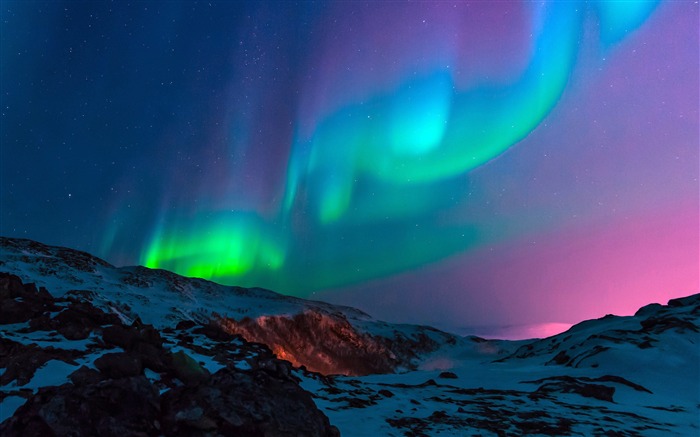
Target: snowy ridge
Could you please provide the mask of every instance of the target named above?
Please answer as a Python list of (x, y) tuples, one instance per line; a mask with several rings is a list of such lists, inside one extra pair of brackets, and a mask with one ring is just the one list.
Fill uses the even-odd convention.
[(98, 258), (83, 252), (43, 244), (29, 240), (0, 237), (0, 268), (13, 273), (25, 280), (50, 289), (52, 294), (59, 297), (72, 290), (89, 290), (98, 303), (127, 306), (126, 313), (138, 314), (144, 322), (160, 326), (184, 318), (197, 319), (203, 315), (203, 311), (233, 314), (240, 317), (257, 317), (263, 315), (295, 314), (307, 308), (312, 308), (327, 312), (340, 312), (349, 317), (360, 320), (369, 319), (368, 315), (354, 308), (337, 306), (285, 296), (265, 289), (223, 286), (203, 279), (183, 277), (169, 271), (149, 269), (141, 266), (117, 268)]
[[(17, 275), (24, 281), (34, 283), (49, 290), (56, 298), (68, 294), (81, 294), (98, 307), (118, 315), (126, 324), (136, 319), (159, 328), (173, 326), (184, 319), (204, 324), (213, 319), (225, 324), (231, 334), (245, 334), (249, 340), (270, 344), (278, 355), (285, 353), (294, 364), (329, 373), (359, 374), (371, 372), (389, 372), (399, 368), (414, 368), (420, 353), (430, 352), (446, 342), (454, 342), (456, 337), (429, 327), (410, 325), (394, 325), (377, 321), (358, 309), (286, 296), (265, 289), (225, 286), (197, 278), (187, 278), (165, 270), (154, 270), (139, 266), (117, 268), (98, 258), (83, 252), (65, 248), (49, 246), (29, 240), (0, 237), (0, 270)], [(286, 320), (299, 321), (300, 317), (321, 320), (331, 327), (344, 326), (354, 332), (331, 343), (332, 347), (340, 350), (325, 350), (330, 356), (318, 363), (296, 358), (295, 350), (284, 351), (285, 344), (272, 342), (279, 335), (259, 326), (273, 320), (277, 321), (277, 329), (287, 333), (290, 327)], [(312, 323), (308, 322), (294, 325), (307, 327), (306, 331), (297, 333), (294, 348), (298, 350), (311, 333)], [(342, 360), (349, 357), (362, 368), (355, 369)], [(243, 318), (247, 328), (235, 330)], [(368, 344), (350, 344), (359, 339)]]

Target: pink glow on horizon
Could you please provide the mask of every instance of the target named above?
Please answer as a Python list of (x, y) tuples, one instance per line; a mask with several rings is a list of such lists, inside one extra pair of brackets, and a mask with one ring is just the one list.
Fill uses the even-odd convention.
[[(570, 323), (560, 323), (552, 322), (550, 323), (543, 323), (527, 325), (507, 326), (508, 327), (486, 328), (478, 329), (471, 333), (471, 335), (475, 335), (487, 339), (514, 340), (521, 340), (539, 338), (547, 338), (565, 332), (574, 325)], [(470, 334), (466, 331), (465, 334)]]
[[(654, 302), (664, 304), (670, 299), (697, 293), (700, 288), (700, 265), (698, 248), (700, 241), (697, 202), (610, 220), (596, 224), (583, 224), (522, 240), (488, 246), (435, 265), (387, 279), (376, 281), (359, 289), (351, 287), (322, 297), (334, 302), (358, 306), (376, 317), (391, 321), (406, 322), (404, 314), (412, 314), (411, 320), (464, 334), (466, 326), (513, 326), (505, 334), (509, 339), (543, 337), (561, 332), (570, 324), (601, 317), (607, 314), (632, 315), (641, 307)], [(426, 293), (425, 287), (415, 284), (435, 283), (435, 288)], [(361, 302), (372, 302), (370, 308)]]
[(522, 288), (529, 291), (521, 295), (527, 299), (515, 298), (524, 306), (533, 300), (541, 302), (544, 310), (564, 321), (571, 322), (600, 317), (606, 314), (631, 315), (640, 307), (652, 302), (666, 303), (668, 299), (698, 292), (699, 263), (698, 258), (698, 216), (697, 203), (675, 209), (640, 215), (573, 230), (562, 235), (554, 233), (533, 244), (523, 242), (510, 249), (516, 254), (505, 275), (495, 276), (495, 282), (505, 289)]

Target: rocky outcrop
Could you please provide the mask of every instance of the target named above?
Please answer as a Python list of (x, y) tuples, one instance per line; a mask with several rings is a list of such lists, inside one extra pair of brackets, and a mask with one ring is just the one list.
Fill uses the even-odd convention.
[(325, 314), (311, 310), (292, 316), (265, 316), (254, 319), (246, 318), (240, 321), (224, 318), (217, 320), (222, 329), (228, 333), (241, 335), (245, 340), (267, 344), (277, 356), (290, 362), (297, 367), (303, 365), (309, 370), (325, 374), (361, 375), (373, 373), (387, 373), (392, 371), (400, 362), (385, 344), (371, 335), (360, 333), (340, 314)]
[(6, 338), (0, 338), (0, 368), (4, 368), (5, 370), (0, 377), (0, 386), (4, 386), (14, 382), (19, 386), (27, 384), (32, 378), (37, 370), (51, 360), (57, 360), (69, 363), (75, 363), (75, 359), (81, 355), (79, 352), (51, 347), (40, 347), (35, 344), (30, 344), (26, 345)]
[[(314, 310), (307, 310), (302, 313), (291, 315), (264, 316), (256, 318), (245, 318), (239, 321), (230, 318), (220, 317), (214, 320), (225, 332), (241, 336), (247, 340), (268, 345), (277, 356), (290, 362), (297, 367), (303, 366), (309, 370), (327, 375), (338, 374), (353, 376), (393, 372), (399, 367), (407, 369), (415, 368), (414, 362), (423, 354), (434, 350), (445, 344), (454, 343), (455, 339), (452, 335), (427, 327), (419, 327), (410, 336), (395, 330), (391, 336), (379, 336), (360, 331), (340, 312), (331, 313)], [(439, 337), (440, 342), (430, 337), (429, 333)]]
[(262, 370), (243, 372), (225, 368), (198, 384), (175, 387), (162, 395), (145, 376), (139, 375), (51, 387), (41, 389), (11, 418), (0, 425), (0, 433), (5, 436), (47, 435), (68, 436), (91, 436), (95, 435), (121, 437), (128, 435), (204, 436), (231, 435), (262, 436), (338, 436), (338, 432), (315, 406), (310, 395), (299, 387), (296, 381)]
[(296, 380), (292, 379), (288, 374), (262, 369), (246, 372), (236, 371), (230, 368), (225, 368), (198, 384), (192, 384), (174, 388), (163, 395), (161, 404), (162, 410), (162, 430), (167, 435), (178, 435), (205, 436), (214, 431), (223, 435), (300, 436), (314, 436), (337, 435), (336, 431), (330, 426), (327, 418), (317, 410), (310, 394), (300, 389)]
[(23, 284), (18, 276), (0, 273), (0, 324), (7, 324), (27, 322), (37, 317), (46, 311), (56, 311), (57, 309), (53, 302), (52, 296), (43, 288), (38, 289), (34, 284)]
[(44, 435), (67, 436), (71, 435), (80, 436), (98, 435), (102, 436), (151, 435), (158, 435), (158, 421), (160, 406), (158, 392), (143, 375), (126, 378), (103, 380), (96, 383), (83, 385), (65, 384), (58, 387), (42, 388), (21, 407), (12, 418), (0, 424), (0, 433), (5, 436)]

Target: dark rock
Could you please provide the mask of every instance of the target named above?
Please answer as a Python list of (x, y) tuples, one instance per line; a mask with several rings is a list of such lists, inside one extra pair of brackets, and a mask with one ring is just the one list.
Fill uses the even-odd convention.
[(0, 377), (0, 386), (4, 386), (15, 380), (17, 385), (21, 386), (29, 382), (32, 378), (37, 370), (49, 361), (54, 359), (63, 361), (72, 364), (76, 364), (74, 359), (83, 354), (79, 351), (59, 349), (51, 347), (41, 348), (35, 344), (25, 345), (0, 336), (0, 368), (5, 368), (5, 372)]
[(232, 341), (237, 337), (232, 333), (230, 333), (217, 324), (213, 323), (209, 323), (198, 328), (194, 330), (195, 333), (203, 335), (207, 337), (212, 340), (219, 341)]
[(439, 422), (444, 421), (450, 417), (448, 415), (445, 411), (439, 410), (438, 411), (434, 411), (429, 418), (430, 420)]
[(137, 334), (136, 330), (116, 323), (115, 325), (106, 327), (102, 331), (102, 337), (105, 343), (120, 347), (127, 351), (132, 349), (134, 344), (136, 343)]
[(152, 325), (142, 325), (139, 327), (128, 327), (121, 325), (114, 325), (103, 328), (102, 337), (106, 343), (121, 347), (127, 351), (131, 351), (135, 352), (142, 357), (145, 366), (157, 371), (164, 371), (166, 366), (164, 353), (162, 349), (163, 340), (158, 331)]
[(685, 331), (700, 332), (697, 326), (693, 323), (687, 320), (683, 320), (677, 317), (671, 316), (665, 317), (651, 317), (640, 322), (644, 332), (650, 332), (658, 334), (670, 329), (674, 329), (683, 332)]
[(265, 371), (281, 379), (294, 379), (292, 376), (292, 365), (287, 361), (277, 359), (271, 356), (268, 357), (258, 357), (258, 359), (253, 361), (253, 366), (258, 369)]
[(210, 416), (205, 416), (202, 407), (196, 406), (189, 409), (182, 410), (177, 413), (175, 417), (176, 421), (185, 427), (198, 431), (210, 431), (218, 428), (217, 423)]
[(71, 382), (77, 386), (81, 386), (85, 385), (94, 384), (102, 380), (102, 375), (97, 370), (89, 368), (85, 366), (81, 366), (80, 368), (68, 376)]
[(674, 308), (685, 307), (683, 306), (690, 307), (700, 305), (700, 294), (696, 294), (684, 297), (672, 299), (668, 301), (668, 307)]
[(561, 365), (565, 364), (571, 360), (571, 356), (570, 358), (565, 351), (560, 351), (551, 361), (546, 364), (550, 364), (553, 363), (560, 365)]
[(147, 343), (137, 343), (132, 350), (135, 353), (140, 357), (143, 363), (143, 366), (157, 372), (165, 372), (168, 368), (168, 361), (166, 352), (162, 349)]
[(18, 276), (3, 272), (0, 272), (0, 300), (9, 299), (13, 299), (21, 296), (24, 292), (24, 285), (21, 280)]
[(43, 287), (39, 287), (37, 294), (37, 297), (42, 300), (47, 300), (45, 301), (53, 300), (53, 296), (50, 294), (46, 288), (42, 286)]
[(40, 353), (40, 349), (35, 345), (25, 345), (0, 336), (0, 368), (6, 369), (0, 377), (0, 385), (4, 386), (16, 380), (19, 387), (29, 382), (38, 368), (42, 366), (51, 359), (48, 355)]
[(181, 331), (187, 330), (196, 326), (196, 323), (190, 320), (182, 320), (177, 323), (177, 324), (175, 328), (176, 330)]
[(120, 323), (118, 317), (112, 314), (108, 314), (97, 308), (88, 302), (74, 301), (70, 306), (53, 318), (55, 329), (67, 338), (73, 340), (85, 339), (94, 331), (101, 328), (101, 326)]
[(31, 331), (54, 331), (54, 323), (47, 312), (38, 316), (33, 317), (29, 322), (29, 327)]
[(329, 386), (321, 390), (331, 395), (336, 395), (340, 394), (345, 393), (345, 392), (337, 387), (333, 386)]
[(657, 314), (659, 311), (663, 309), (663, 306), (657, 303), (653, 303), (642, 307), (633, 315), (637, 317), (642, 316), (647, 316), (653, 314)]
[(6, 390), (0, 391), (0, 403), (2, 403), (7, 397), (11, 396), (15, 396), (27, 399), (31, 398), (35, 392), (31, 389), (22, 388), (18, 390)]
[(94, 327), (83, 325), (76, 323), (70, 323), (63, 325), (59, 325), (55, 330), (69, 340), (82, 340), (88, 338)]
[(53, 298), (44, 287), (37, 288), (36, 284), (32, 283), (23, 283), (21, 279), (15, 275), (3, 272), (0, 272), (0, 300), (20, 298), (27, 301), (37, 301), (42, 302), (51, 301)]
[(143, 376), (106, 381), (78, 386), (71, 384), (41, 389), (21, 407), (17, 410), (14, 416), (0, 424), (0, 435), (6, 437), (35, 435), (40, 436), (97, 436), (114, 437), (160, 435), (156, 425), (160, 409), (157, 390)]
[(583, 377), (579, 378), (580, 380), (596, 382), (611, 382), (627, 386), (637, 391), (649, 393), (653, 393), (648, 389), (638, 384), (632, 382), (624, 378), (618, 376), (610, 375), (605, 375), (597, 378), (589, 378)]
[(515, 424), (518, 429), (525, 435), (534, 434), (555, 436), (570, 435), (573, 422), (572, 421), (562, 418), (558, 420), (556, 424), (551, 424), (545, 421), (531, 419), (522, 421)]
[(394, 396), (394, 393), (388, 390), (384, 389), (378, 391), (379, 394), (387, 398), (390, 398)]
[(120, 378), (137, 376), (142, 374), (143, 370), (143, 364), (141, 359), (138, 355), (128, 352), (119, 352), (115, 353), (108, 353), (99, 358), (94, 361), (94, 365), (99, 369), (102, 374), (109, 378)]
[(653, 347), (652, 343), (648, 340), (646, 340), (636, 345), (641, 349), (646, 349), (651, 348)]
[(97, 293), (93, 291), (89, 290), (78, 290), (74, 289), (70, 290), (63, 295), (62, 297), (68, 301), (75, 302), (91, 302), (97, 297)]
[(146, 344), (151, 345), (157, 348), (161, 348), (163, 344), (163, 340), (159, 332), (151, 325), (143, 325), (138, 332), (138, 341)]
[(336, 399), (336, 401), (345, 401), (347, 404), (347, 408), (353, 408), (357, 409), (361, 408), (365, 408), (369, 406), (376, 405), (376, 403), (370, 399), (366, 399), (358, 397), (344, 397)]
[(68, 266), (81, 271), (91, 273), (96, 272), (96, 266), (109, 267), (113, 267), (108, 263), (85, 252), (72, 249), (62, 248), (58, 248), (56, 255), (59, 258)]
[[(533, 381), (525, 381), (529, 383), (541, 384), (535, 393), (574, 393), (583, 396), (597, 399), (609, 402), (613, 402), (613, 396), (616, 388), (605, 385), (590, 383), (590, 381), (613, 381), (610, 379), (599, 379), (594, 380), (589, 378), (577, 378), (569, 376), (557, 376)], [(619, 382), (617, 379), (613, 382)]]
[(209, 372), (192, 358), (182, 351), (179, 351), (170, 355), (170, 365), (176, 377), (186, 384), (195, 385), (204, 381), (210, 376)]
[(455, 373), (447, 371), (443, 371), (445, 372), (441, 372), (438, 377), (440, 378), (449, 379), (458, 379), (458, 377)]
[(241, 372), (234, 369), (224, 368), (213, 375), (205, 383), (195, 386), (174, 387), (162, 396), (163, 421), (163, 432), (167, 435), (184, 435), (201, 436), (210, 435), (212, 430), (216, 429), (222, 435), (271, 436), (299, 435), (310, 436), (339, 436), (337, 429), (331, 426), (326, 416), (317, 409), (309, 393), (305, 392), (295, 382), (285, 379), (279, 379), (265, 371), (255, 370), (248, 372)]
[(42, 287), (39, 291), (34, 283), (24, 284), (18, 276), (5, 273), (0, 273), (0, 324), (10, 324), (26, 322), (31, 320), (39, 316), (46, 311), (54, 310), (53, 299), (49, 293)]
[(613, 396), (616, 388), (597, 384), (584, 384), (582, 385), (576, 385), (572, 387), (566, 387), (567, 392), (572, 392), (580, 394), (581, 396), (588, 397), (610, 402), (613, 402)]
[(24, 301), (20, 301), (13, 299), (3, 299), (0, 308), (0, 324), (9, 324), (20, 323), (28, 321), (32, 318), (42, 313), (42, 309)]

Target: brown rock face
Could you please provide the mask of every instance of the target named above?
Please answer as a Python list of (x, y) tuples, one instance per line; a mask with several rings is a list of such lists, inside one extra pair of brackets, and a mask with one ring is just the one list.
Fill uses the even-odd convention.
[(278, 358), (289, 361), (295, 366), (304, 366), (309, 370), (325, 374), (361, 375), (376, 373), (388, 373), (394, 370), (399, 361), (383, 341), (367, 334), (357, 332), (353, 326), (341, 315), (322, 314), (316, 311), (310, 310), (292, 317), (286, 316), (265, 316), (254, 319), (246, 318), (240, 321), (222, 318), (219, 322), (223, 330), (231, 334), (237, 334), (249, 341), (263, 343), (270, 347)]

